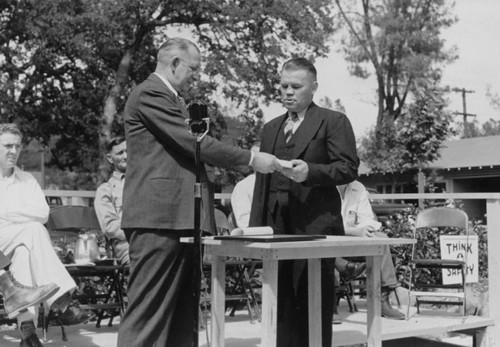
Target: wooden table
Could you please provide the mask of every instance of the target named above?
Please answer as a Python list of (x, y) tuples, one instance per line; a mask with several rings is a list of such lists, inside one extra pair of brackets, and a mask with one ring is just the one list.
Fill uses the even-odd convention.
[[(321, 347), (321, 277), (320, 262), (321, 258), (357, 256), (365, 256), (367, 261), (367, 334), (369, 347), (381, 347), (381, 286), (380, 279), (381, 257), (385, 245), (398, 245), (415, 243), (410, 239), (369, 238), (342, 236), (329, 236), (325, 239), (312, 241), (290, 242), (248, 242), (228, 240), (215, 240), (211, 237), (203, 238), (202, 242), (205, 246), (206, 252), (212, 256), (212, 306), (212, 346), (217, 347), (224, 347), (225, 299), (225, 258), (229, 256), (262, 260), (263, 264), (262, 287), (262, 335), (261, 346), (276, 347), (277, 319), (277, 283), (278, 261), (289, 259), (308, 259), (309, 347)], [(188, 238), (182, 238), (182, 242), (193, 242)]]

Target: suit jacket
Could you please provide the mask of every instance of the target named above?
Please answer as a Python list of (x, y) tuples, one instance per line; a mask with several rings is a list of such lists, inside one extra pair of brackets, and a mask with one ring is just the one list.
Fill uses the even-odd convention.
[[(289, 193), (290, 222), (293, 229), (290, 233), (296, 233), (334, 235), (343, 235), (344, 231), (341, 214), (341, 200), (336, 186), (350, 182), (356, 178), (359, 161), (357, 156), (355, 139), (351, 125), (348, 119), (344, 114), (323, 108), (311, 103), (299, 128), (300, 136), (295, 139), (295, 145), (293, 153), (293, 159), (302, 159), (308, 164), (309, 170), (307, 180), (301, 183), (292, 182)], [(267, 214), (269, 195), (270, 174), (257, 174), (254, 191), (250, 221), (251, 226), (271, 225), (272, 221), (267, 221)], [(275, 148), (277, 136), (282, 124), (286, 119), (287, 113), (268, 122), (263, 129), (260, 150), (269, 153), (273, 153)]]
[[(124, 116), (127, 145), (127, 177), (124, 187), (122, 228), (150, 228), (182, 230), (194, 228), (194, 206), (195, 164), (195, 137), (188, 133), (188, 128), (185, 122), (187, 111), (176, 96), (157, 75), (151, 74), (148, 79), (135, 88), (127, 100)], [(248, 165), (251, 157), (250, 151), (222, 143), (207, 135), (200, 143), (201, 162), (209, 165), (229, 168), (235, 166)], [(214, 230), (213, 203), (213, 194), (204, 165), (201, 165), (202, 199), (201, 225), (206, 230)]]

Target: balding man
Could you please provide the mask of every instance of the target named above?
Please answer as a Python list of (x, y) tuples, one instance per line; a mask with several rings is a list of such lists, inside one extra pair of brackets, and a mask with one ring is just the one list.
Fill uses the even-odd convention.
[[(193, 42), (179, 38), (170, 38), (159, 48), (156, 70), (132, 92), (127, 102), (124, 114), (128, 157), (127, 176), (124, 187), (122, 228), (129, 243), (130, 275), (128, 291), (129, 305), (120, 325), (118, 346), (161, 346), (192, 347), (194, 338), (192, 326), (197, 305), (192, 294), (192, 268), (199, 265), (193, 264), (193, 245), (179, 243), (180, 237), (192, 236), (194, 227), (195, 144), (196, 138), (189, 134), (186, 126), (187, 110), (180, 95), (186, 96), (197, 81), (201, 62), (200, 51)], [(206, 135), (200, 143), (201, 161), (212, 166), (229, 168), (234, 166), (249, 165), (258, 172), (269, 173), (281, 167), (273, 154), (255, 153), (222, 143)], [(213, 197), (205, 169), (202, 164), (201, 172), (203, 209), (200, 224), (204, 230), (214, 230)]]

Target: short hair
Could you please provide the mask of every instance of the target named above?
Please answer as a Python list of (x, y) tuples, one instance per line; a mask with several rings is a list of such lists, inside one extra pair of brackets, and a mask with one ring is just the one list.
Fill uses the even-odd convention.
[(309, 72), (313, 75), (315, 80), (317, 79), (317, 71), (312, 62), (305, 58), (299, 57), (295, 58), (293, 58), (287, 61), (283, 64), (282, 71), (287, 70), (287, 71), (291, 71), (304, 70)]
[(8, 133), (12, 134), (17, 135), (22, 138), (22, 133), (17, 124), (13, 123), (0, 123), (0, 135), (5, 134), (3, 133)]
[(185, 52), (189, 50), (190, 46), (191, 47), (195, 48), (200, 54), (200, 51), (196, 44), (191, 41), (190, 40), (178, 37), (173, 37), (168, 39), (159, 47), (158, 52), (158, 58), (159, 60), (159, 55), (163, 52), (169, 52), (174, 50), (177, 49)]
[(106, 141), (105, 146), (107, 153), (109, 153), (112, 151), (113, 147), (118, 145), (122, 143), (126, 140), (124, 136), (120, 135), (118, 135)]

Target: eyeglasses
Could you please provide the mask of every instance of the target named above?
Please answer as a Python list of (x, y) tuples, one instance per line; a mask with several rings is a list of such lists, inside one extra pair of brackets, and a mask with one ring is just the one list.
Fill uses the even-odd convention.
[(11, 150), (16, 149), (14, 150), (19, 151), (23, 149), (23, 145), (21, 144), (6, 144), (0, 143), (3, 147), (10, 151)]
[(198, 66), (193, 66), (188, 63), (185, 59), (180, 58), (178, 58), (182, 61), (190, 68), (193, 73), (197, 73), (200, 69), (200, 67)]

